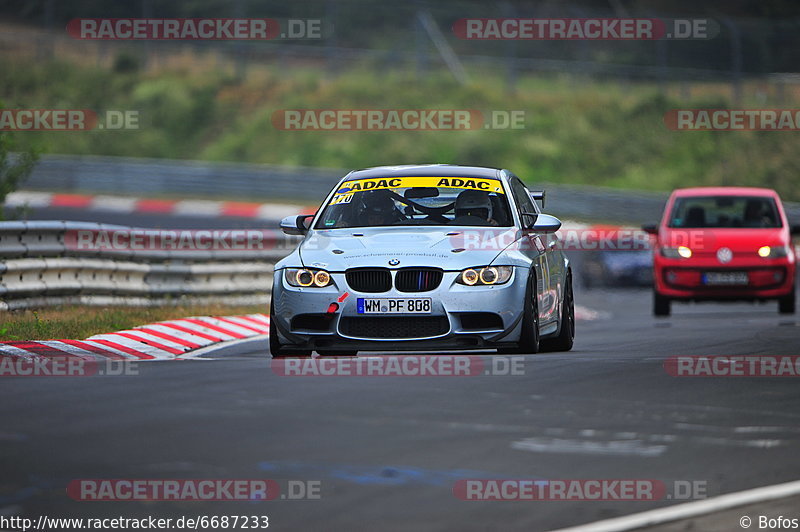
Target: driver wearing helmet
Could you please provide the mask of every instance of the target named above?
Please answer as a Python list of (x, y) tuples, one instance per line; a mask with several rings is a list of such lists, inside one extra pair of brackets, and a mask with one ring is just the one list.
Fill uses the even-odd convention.
[(463, 190), (457, 197), (455, 203), (455, 219), (452, 223), (466, 225), (488, 225), (497, 226), (498, 222), (492, 218), (492, 203), (488, 193), (483, 191), (475, 190)]
[(378, 226), (391, 225), (405, 219), (401, 212), (397, 208), (395, 202), (388, 190), (374, 190), (360, 193), (360, 205), (358, 218), (362, 224), (369, 226)]

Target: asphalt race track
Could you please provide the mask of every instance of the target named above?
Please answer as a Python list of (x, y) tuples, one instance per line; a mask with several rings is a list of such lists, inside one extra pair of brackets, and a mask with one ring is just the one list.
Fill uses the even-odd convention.
[[(197, 360), (139, 363), (137, 376), (2, 378), (0, 394), (4, 412), (0, 435), (0, 515), (66, 517), (169, 517), (215, 515), (268, 515), (273, 530), (550, 530), (684, 502), (673, 497), (655, 501), (465, 501), (455, 498), (452, 488), (459, 479), (653, 479), (663, 481), (671, 493), (674, 481), (699, 481), (712, 496), (799, 478), (800, 388), (792, 377), (673, 377), (664, 369), (664, 360), (675, 355), (799, 355), (800, 317), (778, 315), (777, 304), (674, 305), (671, 319), (652, 318), (649, 290), (577, 291), (576, 303), (597, 312), (596, 320), (579, 321), (575, 348), (571, 353), (523, 356), (523, 374), (458, 377), (287, 377), (272, 372), (267, 342), (262, 339), (219, 348)], [(319, 481), (319, 499), (230, 502), (74, 502), (64, 491), (71, 479), (276, 479), (285, 491), (289, 481)], [(98, 216), (94, 221), (154, 227), (253, 227), (253, 220), (197, 220), (167, 216), (136, 219)], [(734, 511), (717, 523), (720, 530), (740, 529)], [(488, 367), (498, 356), (477, 353)], [(53, 210), (30, 218), (60, 218)]]
[[(676, 502), (462, 501), (452, 495), (453, 483), (462, 478), (621, 479), (702, 480), (710, 496), (799, 478), (800, 390), (793, 378), (672, 378), (663, 368), (665, 358), (675, 355), (746, 354), (796, 355), (800, 341), (800, 319), (778, 315), (775, 306), (676, 306), (673, 318), (657, 320), (649, 315), (649, 292), (643, 291), (577, 293), (577, 302), (601, 312), (597, 320), (580, 323), (574, 352), (524, 356), (524, 375), (457, 377), (285, 377), (271, 372), (266, 341), (252, 341), (210, 353), (217, 360), (140, 363), (139, 375), (68, 378), (5, 378), (0, 389), (5, 418), (0, 433), (0, 466), (3, 472), (0, 512), (33, 517), (127, 517), (199, 515), (269, 515), (271, 527), (278, 530), (480, 530), (495, 529), (546, 530), (646, 510)], [(255, 502), (75, 502), (64, 494), (69, 480), (88, 478), (260, 478), (320, 481), (320, 499)]]

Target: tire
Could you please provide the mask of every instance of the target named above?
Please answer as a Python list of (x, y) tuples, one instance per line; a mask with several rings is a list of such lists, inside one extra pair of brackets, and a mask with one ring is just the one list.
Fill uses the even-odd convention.
[(574, 296), (572, 286), (572, 280), (571, 275), (568, 275), (564, 292), (565, 296), (562, 305), (561, 321), (559, 334), (554, 338), (542, 340), (540, 345), (541, 351), (559, 352), (570, 351), (574, 345), (575, 325)]
[(664, 317), (669, 316), (671, 311), (671, 302), (669, 298), (661, 295), (655, 290), (653, 293), (653, 313), (655, 316)]
[(779, 314), (795, 314), (796, 308), (796, 291), (794, 287), (793, 287), (791, 292), (787, 295), (782, 297), (778, 299), (779, 307)]
[(535, 294), (534, 287), (536, 282), (535, 278), (532, 274), (529, 278), (526, 290), (520, 340), (516, 347), (504, 348), (498, 350), (499, 353), (506, 354), (536, 354), (539, 350), (540, 339), (539, 332), (538, 299)]
[(286, 346), (281, 345), (277, 333), (277, 325), (273, 322), (274, 308), (273, 304), (271, 301), (269, 314), (270, 332), (269, 337), (270, 353), (273, 358), (298, 357), (311, 357), (311, 350), (288, 350)]
[(335, 357), (353, 357), (357, 356), (358, 350), (325, 350), (317, 351), (320, 356)]

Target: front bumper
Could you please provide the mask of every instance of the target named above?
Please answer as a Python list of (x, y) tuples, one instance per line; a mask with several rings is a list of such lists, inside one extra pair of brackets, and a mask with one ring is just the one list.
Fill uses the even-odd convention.
[[(346, 284), (345, 273), (332, 273), (333, 285), (323, 288), (303, 288), (290, 286), (285, 281), (282, 270), (276, 272), (273, 287), (273, 327), (271, 334), (277, 333), (281, 344), (304, 349), (414, 350), (419, 349), (468, 349), (499, 346), (516, 343), (519, 339), (522, 314), (528, 273), (515, 266), (511, 279), (502, 285), (480, 286), (466, 286), (456, 283), (458, 272), (445, 272), (438, 288), (425, 292), (401, 292), (393, 288), (386, 292), (376, 293), (356, 292)], [(427, 314), (364, 315), (358, 313), (357, 298), (431, 298), (431, 312)], [(340, 307), (334, 312), (327, 312), (334, 302)]]
[[(655, 288), (659, 294), (675, 299), (698, 300), (766, 300), (779, 298), (790, 294), (795, 284), (796, 267), (793, 257), (759, 261), (751, 260), (735, 260), (722, 266), (717, 260), (703, 259), (689, 259), (685, 260), (656, 257), (654, 265)], [(708, 285), (703, 282), (703, 274), (712, 272), (746, 272), (748, 279), (747, 285)]]

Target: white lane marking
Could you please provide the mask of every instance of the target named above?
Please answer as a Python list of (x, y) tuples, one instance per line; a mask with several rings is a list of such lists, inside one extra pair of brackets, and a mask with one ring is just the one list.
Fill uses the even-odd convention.
[(737, 447), (772, 448), (784, 445), (788, 441), (777, 439), (766, 439), (744, 440), (738, 440), (720, 437), (696, 436), (687, 438), (689, 441), (704, 444)]
[[(193, 359), (215, 350), (237, 345), (247, 342), (260, 341), (268, 340), (268, 335), (259, 335), (246, 338), (236, 339), (228, 341), (215, 343), (215, 344), (197, 349), (177, 357), (183, 359)], [(200, 360), (220, 360), (225, 358), (224, 356), (219, 358), (206, 358)], [(269, 360), (266, 356), (268, 351), (265, 351), (265, 359)]]
[(796, 427), (792, 427), (786, 426), (787, 427), (773, 426), (744, 426), (740, 427), (734, 427), (734, 433), (754, 433), (777, 432), (791, 432), (796, 433), (800, 432), (800, 428)]
[(125, 337), (122, 336), (115, 333), (106, 333), (92, 336), (87, 340), (108, 340), (130, 348), (138, 352), (152, 356), (158, 359), (172, 359), (176, 356), (167, 351), (162, 350), (154, 346)]
[(766, 486), (705, 499), (619, 517), (556, 530), (552, 532), (622, 532), (676, 521), (683, 519), (706, 515), (729, 509), (761, 502), (780, 499), (800, 494), (800, 481), (792, 481), (786, 483)]
[(22, 206), (27, 204), (31, 207), (46, 207), (50, 205), (53, 194), (44, 192), (22, 191), (8, 193), (5, 202), (6, 206), (15, 207)]
[(511, 442), (511, 449), (533, 452), (552, 453), (609, 455), (621, 455), (651, 457), (659, 456), (667, 450), (667, 445), (647, 445), (641, 440), (591, 441), (555, 438), (533, 437)]

